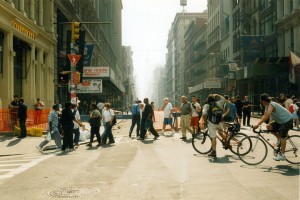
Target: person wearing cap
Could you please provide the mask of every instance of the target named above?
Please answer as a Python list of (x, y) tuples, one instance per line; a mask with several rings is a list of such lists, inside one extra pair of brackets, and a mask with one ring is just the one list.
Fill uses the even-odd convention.
[[(51, 134), (51, 138), (53, 138), (57, 147), (57, 149), (61, 149), (61, 138), (58, 127), (59, 123), (59, 118), (58, 113), (59, 109), (60, 109), (58, 104), (56, 104), (52, 106), (52, 110), (53, 109), (48, 116), (48, 127)], [(43, 141), (38, 145), (35, 147), (42, 153), (43, 153), (43, 149), (45, 145), (47, 145), (50, 141), (46, 140)]]
[(15, 94), (13, 97), (13, 101), (11, 101), (11, 102), (8, 107), (9, 107), (9, 112), (11, 116), (11, 130), (14, 130), (15, 125), (17, 124), (18, 116), (18, 109), (20, 104), (18, 95)]
[(254, 128), (252, 129), (257, 129), (262, 123), (268, 120), (271, 115), (273, 121), (272, 121), (265, 127), (269, 130), (273, 130), (275, 132), (271, 132), (277, 137), (278, 141), (276, 145), (281, 146), (281, 153), (274, 157), (274, 160), (278, 161), (285, 160), (285, 154), (286, 143), (285, 139), (292, 125), (293, 121), (292, 114), (282, 106), (279, 104), (271, 100), (270, 96), (265, 93), (260, 96), (260, 100), (263, 105), (264, 107), (265, 105), (265, 112), (258, 123), (252, 127)]
[(18, 137), (19, 139), (24, 138), (27, 136), (26, 126), (27, 112), (27, 107), (24, 102), (24, 99), (22, 98), (20, 98), (19, 103), (18, 112), (18, 116), (19, 122), (21, 133)]
[(34, 105), (35, 111), (34, 122), (35, 124), (39, 124), (41, 120), (42, 109), (44, 108), (44, 103), (39, 99), (41, 98), (37, 98), (36, 101), (36, 103)]

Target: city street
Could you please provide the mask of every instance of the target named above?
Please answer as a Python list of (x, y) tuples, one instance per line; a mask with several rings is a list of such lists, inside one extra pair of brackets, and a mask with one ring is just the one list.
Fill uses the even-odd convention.
[[(121, 120), (113, 132), (116, 141), (115, 145), (88, 148), (83, 144), (75, 151), (63, 154), (59, 151), (49, 150), (42, 154), (34, 147), (45, 138), (28, 137), (22, 140), (16, 138), (1, 136), (0, 151), (0, 182), (1, 200), (12, 200), (69, 199), (73, 198), (86, 199), (103, 199), (107, 200), (118, 199), (172, 199), (176, 200), (205, 199), (228, 199), (232, 200), (239, 199), (265, 199), (280, 200), (287, 199), (294, 200), (299, 199), (299, 166), (290, 164), (286, 162), (277, 162), (272, 160), (272, 153), (270, 149), (267, 159), (259, 166), (248, 166), (242, 163), (238, 158), (229, 151), (223, 150), (218, 142), (217, 158), (213, 161), (205, 155), (200, 155), (195, 152), (189, 139), (186, 143), (180, 140), (180, 132), (172, 136), (168, 132), (154, 141), (152, 134), (144, 141), (128, 138), (128, 132), (131, 120)], [(241, 132), (251, 134), (250, 128), (243, 128)], [(295, 135), (300, 132), (290, 131)], [(53, 140), (49, 145), (54, 145)]]

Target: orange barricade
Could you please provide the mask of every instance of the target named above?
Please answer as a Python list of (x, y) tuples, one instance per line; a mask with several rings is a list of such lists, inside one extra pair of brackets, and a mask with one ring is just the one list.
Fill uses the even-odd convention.
[[(44, 109), (37, 112), (35, 111), (37, 110), (27, 110), (27, 115), (26, 126), (29, 128), (33, 127), (36, 128), (41, 128), (45, 131), (47, 129), (48, 123), (48, 116), (50, 112), (50, 109)], [(17, 111), (12, 111), (8, 109), (0, 109), (0, 132), (13, 132), (14, 128), (17, 124), (18, 127)]]

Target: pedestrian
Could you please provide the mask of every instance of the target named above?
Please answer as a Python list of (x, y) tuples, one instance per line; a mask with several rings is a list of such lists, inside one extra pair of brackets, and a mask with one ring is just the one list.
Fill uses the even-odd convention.
[(63, 144), (61, 149), (64, 153), (67, 149), (70, 150), (74, 150), (73, 139), (73, 132), (72, 132), (74, 125), (73, 121), (74, 121), (80, 125), (78, 126), (82, 126), (82, 124), (75, 119), (75, 117), (72, 112), (72, 105), (69, 101), (65, 104), (65, 108), (62, 110), (61, 121), (62, 126), (64, 134), (63, 139)]
[(226, 139), (226, 136), (222, 134), (223, 128), (222, 117), (223, 113), (223, 109), (225, 101), (224, 97), (220, 95), (216, 94), (209, 94), (207, 98), (207, 102), (204, 106), (203, 108), (202, 115), (204, 119), (204, 121), (207, 125), (209, 135), (212, 140), (212, 150), (210, 154), (207, 156), (216, 157), (216, 150), (217, 140), (216, 142), (217, 132), (218, 132), (220, 136), (224, 139)]
[(24, 102), (24, 99), (22, 98), (20, 98), (19, 103), (18, 112), (18, 116), (20, 128), (21, 133), (20, 134), (18, 137), (19, 139), (24, 138), (27, 136), (26, 124), (27, 114), (27, 107)]
[(285, 107), (286, 96), (285, 98), (285, 96), (282, 92), (279, 96), (278, 100), (277, 101), (278, 103), (284, 107)]
[(243, 106), (243, 126), (246, 126), (246, 122), (247, 122), (247, 126), (250, 126), (251, 110), (252, 103), (249, 101), (249, 97), (247, 96), (244, 97)]
[(192, 108), (191, 106), (192, 111), (191, 118), (191, 122), (190, 126), (191, 125), (193, 129), (193, 136), (197, 131), (198, 133), (199, 121), (200, 119), (198, 113), (200, 112), (201, 108), (200, 104), (197, 102), (197, 98), (196, 96), (192, 96), (192, 102), (191, 104)]
[(190, 129), (192, 110), (192, 108), (191, 103), (187, 101), (187, 97), (186, 96), (182, 96), (181, 99), (181, 120), (180, 124), (182, 131), (182, 137), (180, 139), (184, 140), (188, 139), (186, 137), (186, 133), (187, 129), (193, 136), (193, 131), (194, 130)]
[(162, 130), (161, 134), (164, 134), (164, 132), (167, 124), (168, 125), (172, 128), (171, 129), (173, 135), (175, 133), (174, 128), (172, 121), (172, 119), (173, 107), (171, 103), (170, 103), (168, 98), (164, 98), (164, 102), (161, 108), (161, 110), (164, 110), (164, 117)]
[(72, 104), (72, 113), (77, 121), (73, 121), (74, 127), (73, 126), (74, 142), (74, 147), (77, 148), (79, 147), (79, 141), (80, 133), (80, 129), (79, 129), (80, 127), (78, 123), (78, 121), (81, 125), (82, 123), (80, 118), (80, 114), (78, 110), (78, 104)]
[[(51, 138), (53, 138), (56, 145), (57, 149), (61, 149), (61, 138), (58, 127), (59, 123), (59, 115), (58, 117), (59, 106), (60, 105), (56, 104), (52, 106), (52, 108), (53, 110), (49, 113), (48, 118), (48, 130), (51, 134)], [(43, 153), (43, 149), (50, 141), (46, 140), (43, 141), (38, 145), (36, 147), (39, 151)]]
[(152, 114), (153, 122), (157, 121), (155, 119), (155, 107), (154, 102), (151, 102), (152, 109), (153, 113)]
[(96, 135), (98, 143), (97, 146), (100, 146), (101, 144), (100, 128), (102, 115), (101, 114), (96, 104), (93, 104), (91, 105), (92, 109), (90, 114), (90, 118), (89, 122), (91, 127), (90, 134), (91, 132), (90, 141), (87, 145), (87, 146), (92, 147), (93, 140), (95, 135)]
[(83, 115), (87, 115), (88, 113), (88, 105), (86, 101), (84, 100), (85, 101), (79, 102), (79, 108), (78, 106), (79, 113), (81, 113)]
[(239, 117), (237, 113), (237, 109), (235, 104), (235, 100), (236, 102), (234, 95), (232, 98), (231, 96), (229, 103), (230, 101), (230, 110), (231, 122), (235, 122), (239, 123), (238, 122)]
[(101, 99), (100, 101), (97, 105), (98, 110), (99, 108), (99, 110), (101, 114), (104, 107), (104, 102), (103, 104)]
[(291, 104), (293, 104), (293, 99), (292, 101), (291, 95), (286, 95), (286, 99), (284, 103), (284, 107), (288, 110)]
[(289, 111), (292, 115), (293, 120), (296, 128), (298, 130), (300, 129), (299, 126), (299, 120), (298, 115), (299, 107), (297, 105), (297, 99), (294, 99), (292, 104), (290, 105), (288, 111), (289, 109)]
[(39, 99), (41, 98), (37, 98), (35, 103), (34, 106), (35, 111), (34, 120), (34, 124), (39, 124), (41, 121), (42, 110), (44, 107), (44, 103)]
[[(222, 121), (225, 122), (230, 122), (232, 121), (231, 116), (231, 108), (230, 110), (231, 106), (229, 101), (229, 97), (228, 95), (224, 95), (225, 101), (223, 109)], [(223, 124), (223, 128), (225, 131), (226, 127), (226, 125), (224, 122)]]
[(141, 126), (141, 132), (139, 140), (144, 140), (146, 135), (147, 129), (154, 135), (154, 138), (152, 139), (156, 140), (159, 136), (159, 135), (156, 131), (153, 126), (153, 120), (152, 122), (153, 116), (153, 107), (149, 104), (149, 100), (148, 98), (144, 98), (144, 101), (143, 101), (145, 105), (144, 109), (142, 113)]
[(131, 107), (132, 118), (132, 122), (129, 132), (129, 137), (131, 138), (132, 133), (135, 126), (136, 125), (137, 125), (136, 132), (136, 137), (138, 138), (140, 134), (140, 108), (139, 104), (142, 102), (139, 100), (137, 100)]
[(241, 101), (239, 96), (236, 96), (235, 100), (236, 98), (236, 100), (234, 104), (235, 104), (237, 111), (238, 119), (238, 123), (241, 124), (242, 116), (243, 102)]
[(15, 125), (17, 124), (18, 116), (18, 109), (20, 104), (18, 95), (15, 94), (13, 97), (13, 102), (12, 100), (8, 107), (9, 109), (10, 116), (11, 120), (11, 130), (14, 130)]
[(107, 138), (109, 138), (109, 140), (108, 144), (112, 144), (116, 142), (115, 141), (112, 133), (112, 129), (113, 123), (112, 125), (113, 119), (114, 115), (115, 116), (114, 112), (111, 108), (111, 104), (109, 103), (104, 103), (104, 107), (102, 113), (102, 117), (104, 124), (104, 129), (105, 129), (101, 137), (102, 141), (102, 144), (106, 144), (107, 142)]

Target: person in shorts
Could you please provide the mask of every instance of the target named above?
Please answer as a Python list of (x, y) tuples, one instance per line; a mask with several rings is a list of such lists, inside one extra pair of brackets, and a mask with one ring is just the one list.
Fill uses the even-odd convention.
[(167, 124), (168, 125), (172, 128), (171, 129), (173, 135), (175, 133), (173, 125), (172, 121), (173, 122), (172, 118), (173, 108), (172, 104), (169, 102), (168, 98), (164, 98), (164, 103), (161, 109), (162, 110), (164, 110), (164, 117), (162, 130), (161, 134), (164, 134), (164, 132)]
[(261, 118), (259, 122), (254, 126), (253, 125), (253, 129), (257, 129), (262, 123), (268, 120), (271, 115), (272, 119), (272, 121), (265, 127), (269, 130), (273, 130), (272, 134), (273, 133), (276, 136), (278, 140), (277, 145), (282, 147), (281, 148), (281, 153), (274, 157), (274, 160), (278, 161), (285, 160), (285, 155), (286, 141), (285, 139), (292, 125), (293, 121), (292, 115), (289, 111), (279, 104), (275, 102), (273, 102), (268, 94), (265, 93), (260, 96), (260, 100), (265, 107), (266, 109), (265, 113)]

